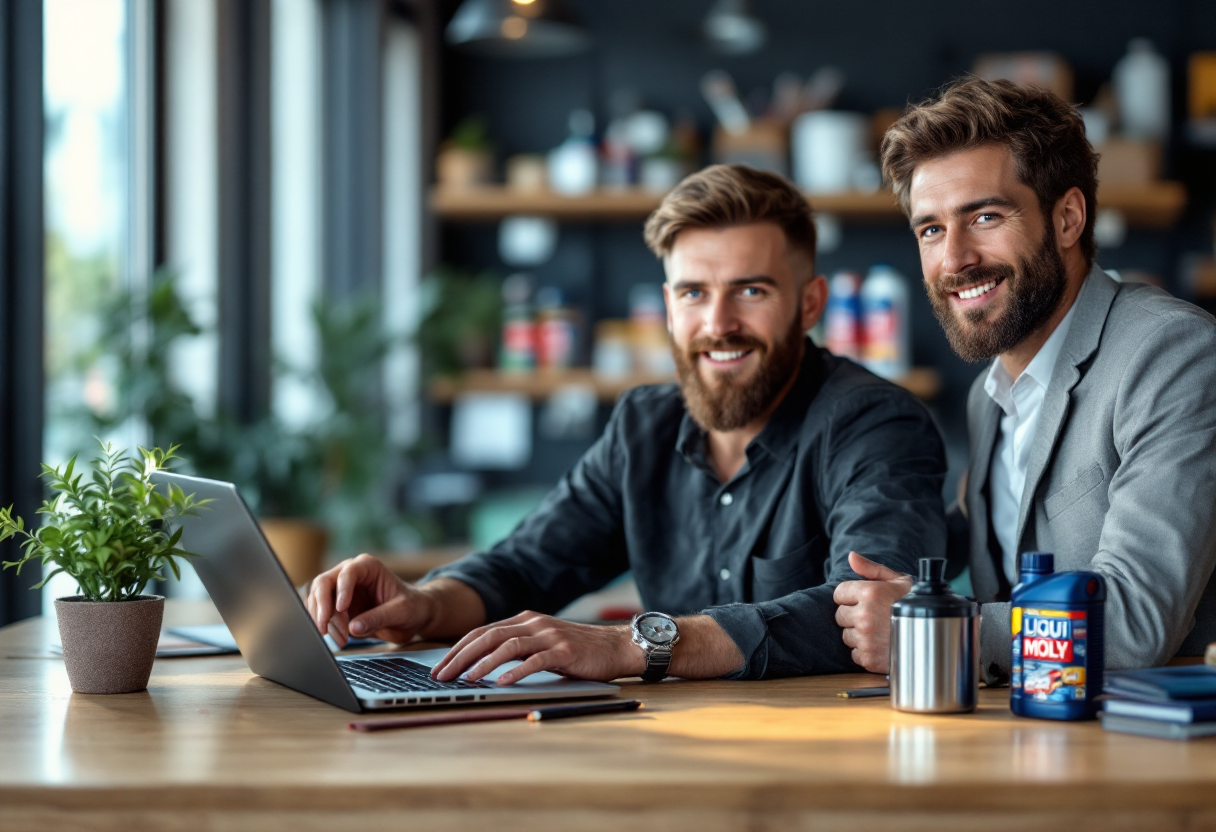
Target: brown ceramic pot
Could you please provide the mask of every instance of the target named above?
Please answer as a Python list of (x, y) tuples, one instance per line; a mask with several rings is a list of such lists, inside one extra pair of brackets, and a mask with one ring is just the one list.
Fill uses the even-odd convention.
[(146, 690), (153, 664), (164, 610), (164, 596), (141, 596), (128, 601), (92, 602), (77, 596), (55, 599), (55, 606), (68, 676), (73, 692), (89, 694), (114, 694)]
[(328, 530), (322, 525), (308, 520), (291, 518), (263, 518), (258, 521), (264, 536), (286, 572), (293, 586), (299, 587), (316, 577), (323, 570), (329, 535)]

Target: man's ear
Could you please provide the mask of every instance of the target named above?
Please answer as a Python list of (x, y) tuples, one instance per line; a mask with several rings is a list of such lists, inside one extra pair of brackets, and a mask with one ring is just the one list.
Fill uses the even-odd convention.
[(804, 283), (801, 290), (801, 306), (802, 326), (803, 332), (808, 331), (816, 325), (824, 313), (828, 297), (828, 285), (825, 277), (821, 275), (816, 275)]
[(1057, 201), (1052, 214), (1052, 227), (1061, 252), (1066, 252), (1077, 244), (1085, 228), (1087, 217), (1087, 209), (1084, 196), (1079, 188), (1073, 186)]

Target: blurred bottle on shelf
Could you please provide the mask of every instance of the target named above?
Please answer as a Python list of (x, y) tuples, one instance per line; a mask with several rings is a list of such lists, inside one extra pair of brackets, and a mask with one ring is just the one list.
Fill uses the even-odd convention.
[(518, 273), (510, 276), (504, 280), (502, 289), (503, 301), (502, 346), (500, 352), (500, 369), (510, 372), (529, 372), (535, 369), (537, 362), (537, 327), (532, 302), (532, 278), (526, 274)]
[(861, 278), (856, 272), (840, 271), (835, 274), (830, 281), (826, 317), (826, 347), (834, 354), (857, 361), (861, 359)]
[(661, 284), (643, 283), (632, 286), (629, 294), (630, 310), (630, 323), (633, 335), (635, 369), (644, 374), (656, 376), (674, 375), (675, 370), (666, 323), (666, 311)]
[(1167, 60), (1155, 51), (1151, 42), (1144, 38), (1135, 38), (1129, 44), (1128, 52), (1115, 66), (1113, 78), (1123, 135), (1129, 138), (1145, 140), (1163, 140), (1168, 136), (1170, 115), (1169, 105), (1169, 70)]
[(605, 189), (624, 189), (638, 183), (639, 156), (631, 141), (630, 130), (631, 117), (641, 108), (641, 98), (636, 90), (629, 88), (618, 88), (609, 95), (609, 120), (603, 134), (602, 151), (601, 184)]
[(596, 375), (612, 379), (626, 378), (634, 372), (634, 354), (631, 322), (627, 320), (605, 319), (596, 323), (592, 362), (593, 371)]
[(910, 369), (909, 291), (905, 277), (889, 265), (876, 263), (869, 271), (860, 291), (860, 304), (863, 330), (861, 346), (862, 363), (874, 374), (890, 379), (906, 376)]
[(595, 121), (591, 111), (579, 109), (571, 112), (569, 119), (569, 135), (563, 143), (549, 153), (548, 166), (549, 185), (552, 190), (560, 194), (576, 195), (594, 191), (598, 181), (598, 165), (597, 150), (594, 140)]
[(578, 309), (570, 304), (561, 290), (555, 287), (543, 287), (536, 294), (537, 365), (543, 370), (557, 370), (573, 368), (577, 363), (581, 315)]

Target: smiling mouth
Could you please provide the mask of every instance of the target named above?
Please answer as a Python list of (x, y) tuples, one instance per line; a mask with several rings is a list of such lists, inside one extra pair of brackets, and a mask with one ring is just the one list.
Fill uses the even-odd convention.
[(728, 362), (738, 360), (749, 354), (752, 350), (738, 350), (734, 351), (709, 351), (704, 354), (710, 358), (710, 360), (717, 362)]
[(1005, 280), (1003, 277), (994, 279), (988, 282), (951, 293), (962, 300), (969, 300), (981, 297), (994, 289)]

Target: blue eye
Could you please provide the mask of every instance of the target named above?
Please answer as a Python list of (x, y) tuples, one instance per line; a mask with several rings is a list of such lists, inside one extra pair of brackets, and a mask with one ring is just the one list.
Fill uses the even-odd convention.
[(921, 238), (927, 238), (941, 231), (940, 226), (933, 225), (922, 229), (921, 234)]

